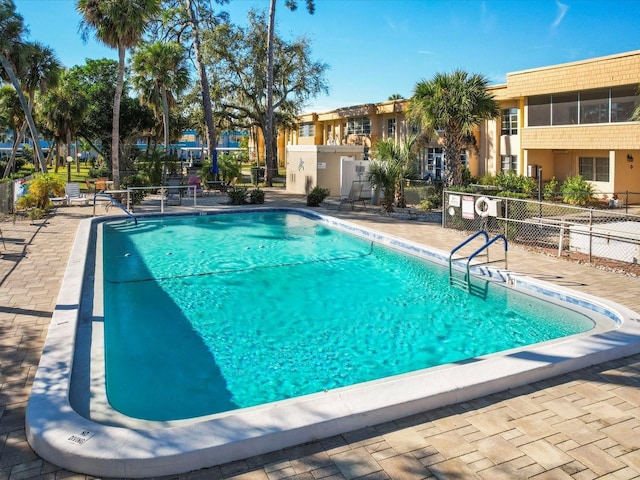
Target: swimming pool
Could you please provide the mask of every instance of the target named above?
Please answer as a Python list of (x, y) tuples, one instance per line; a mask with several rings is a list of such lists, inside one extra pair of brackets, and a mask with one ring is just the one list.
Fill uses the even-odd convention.
[(111, 299), (105, 306), (105, 354), (106, 390), (110, 405), (129, 417), (160, 421), (191, 418), (288, 399), (486, 355), (591, 330), (596, 325), (588, 316), (489, 282), (481, 297), (450, 286), (446, 268), (346, 233), (299, 214), (283, 212), (258, 212), (250, 213), (166, 218), (141, 219), (134, 230), (119, 222), (103, 224), (105, 298)]
[[(607, 331), (602, 330), (536, 345), (394, 376), (295, 398), (208, 416), (193, 420), (140, 421), (124, 418), (114, 418), (102, 399), (89, 396), (87, 387), (104, 382), (104, 366), (92, 356), (89, 345), (99, 349), (103, 340), (98, 332), (103, 313), (101, 275), (95, 275), (95, 263), (100, 264), (99, 220), (81, 224), (67, 271), (27, 410), (27, 436), (35, 451), (49, 461), (72, 470), (96, 475), (140, 477), (181, 472), (221, 463), (352, 430), (512, 387), (634, 352), (638, 349), (636, 314), (604, 300), (590, 298), (528, 278), (493, 269), (484, 269), (483, 273), (508, 287), (570, 305), (601, 322), (615, 321), (617, 328)], [(308, 211), (299, 212), (326, 225), (351, 232), (363, 238), (442, 263), (447, 258), (445, 253)], [(129, 428), (114, 427), (108, 423), (126, 422)], [(77, 338), (74, 346), (69, 338)]]

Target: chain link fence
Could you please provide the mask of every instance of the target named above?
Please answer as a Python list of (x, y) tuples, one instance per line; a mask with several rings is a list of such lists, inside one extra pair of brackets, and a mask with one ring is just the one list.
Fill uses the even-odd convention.
[(591, 262), (604, 263), (610, 262), (637, 266), (640, 258), (640, 206), (631, 206), (625, 203), (603, 203), (603, 208), (582, 208), (564, 204), (457, 192), (444, 190), (443, 195), (443, 227), (470, 232), (484, 230), (494, 235), (503, 233), (510, 242), (562, 256), (569, 256)]
[(0, 214), (8, 214), (15, 213), (15, 196), (16, 184), (22, 184), (31, 180), (31, 175), (23, 178), (0, 182)]

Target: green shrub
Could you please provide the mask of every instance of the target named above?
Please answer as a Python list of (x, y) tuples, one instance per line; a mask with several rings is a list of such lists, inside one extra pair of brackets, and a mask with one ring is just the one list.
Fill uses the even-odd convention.
[(39, 208), (34, 208), (30, 210), (29, 210), (27, 214), (28, 218), (31, 220), (38, 220), (42, 219), (46, 217), (48, 213), (47, 210)]
[(318, 207), (325, 199), (330, 194), (330, 190), (316, 186), (308, 193), (307, 198), (306, 205), (312, 207)]
[(474, 183), (478, 183), (478, 178), (473, 176), (470, 171), (467, 167), (463, 167), (462, 170), (462, 185), (467, 186)]
[(495, 177), (495, 184), (505, 190), (530, 194), (538, 189), (535, 179), (517, 174), (511, 170), (507, 172), (499, 172)]
[(438, 208), (431, 200), (425, 199), (420, 202), (417, 206), (417, 210), (423, 212), (433, 210), (437, 208)]
[(262, 190), (258, 188), (252, 190), (249, 194), (249, 203), (252, 204), (264, 204), (265, 198), (265, 192)]
[(37, 203), (37, 199), (35, 195), (27, 192), (19, 197), (16, 202), (16, 207), (20, 210), (26, 210), (35, 207)]
[(570, 177), (566, 179), (561, 188), (561, 192), (563, 196), (563, 201), (571, 205), (586, 206), (592, 201), (595, 193), (595, 189), (592, 184), (590, 184), (579, 175), (575, 177)]
[(420, 190), (420, 197), (419, 210), (431, 210), (440, 208), (442, 205), (442, 186), (428, 186)]
[[(143, 174), (139, 173), (135, 175), (127, 176), (123, 178), (121, 184), (123, 188), (132, 187), (138, 187), (149, 186), (146, 178)], [(130, 192), (130, 200), (133, 205), (140, 205), (147, 194), (147, 190), (135, 189)]]
[(229, 183), (235, 179), (240, 177), (241, 173), (241, 164), (237, 161), (235, 157), (229, 154), (223, 154), (218, 157), (218, 163), (221, 179)]
[(104, 166), (103, 167), (95, 168), (90, 168), (88, 173), (90, 178), (95, 178), (110, 177), (111, 175), (111, 171), (108, 167)]
[(157, 150), (153, 150), (143, 157), (138, 157), (136, 160), (136, 165), (138, 168), (138, 175), (142, 174), (148, 183), (146, 184), (153, 186), (160, 186), (163, 182), (163, 171), (166, 160), (166, 156), (164, 153)]
[(229, 199), (229, 204), (234, 205), (243, 205), (247, 203), (247, 198), (248, 191), (247, 187), (237, 187), (227, 190), (227, 195)]
[(52, 174), (47, 173), (36, 176), (29, 184), (29, 193), (33, 195), (36, 199), (35, 208), (48, 209), (50, 202), (50, 195), (52, 194), (57, 197), (63, 197), (65, 194), (65, 182), (63, 179)]
[(478, 179), (478, 184), (488, 186), (495, 186), (496, 184), (495, 176), (490, 173), (487, 173)]
[(554, 175), (550, 181), (545, 184), (543, 190), (543, 196), (545, 200), (550, 201), (554, 201), (558, 193), (559, 185)]

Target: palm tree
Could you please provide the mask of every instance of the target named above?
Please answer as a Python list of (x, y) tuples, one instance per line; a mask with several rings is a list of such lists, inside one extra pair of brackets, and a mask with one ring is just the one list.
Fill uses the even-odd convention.
[(26, 118), (15, 89), (10, 85), (4, 85), (0, 87), (0, 130), (11, 130), (13, 134), (14, 143), (10, 158), (7, 162), (4, 172), (3, 179), (9, 176), (13, 168), (15, 156), (20, 143), (21, 137), (19, 133), (22, 124), (26, 124), (25, 118)]
[(164, 146), (168, 154), (170, 141), (169, 116), (169, 108), (176, 104), (176, 96), (186, 88), (189, 78), (183, 50), (181, 45), (176, 42), (165, 43), (161, 42), (146, 44), (133, 55), (132, 67), (135, 74), (134, 83), (144, 95), (140, 98), (146, 98), (146, 102), (152, 106), (161, 105), (162, 121), (164, 129)]
[[(273, 178), (278, 169), (277, 160), (275, 157), (276, 147), (276, 133), (274, 130), (274, 116), (273, 99), (274, 77), (274, 52), (275, 22), (276, 6), (277, 0), (270, 0), (270, 13), (269, 17), (267, 47), (268, 53), (267, 78), (267, 93), (265, 144), (266, 156), (265, 182), (268, 186), (272, 185)], [(306, 0), (306, 5), (307, 11), (312, 15), (315, 11), (315, 0)], [(286, 0), (285, 4), (289, 9), (293, 11), (297, 9), (297, 0)]]
[(119, 62), (118, 76), (114, 98), (113, 109), (112, 141), (111, 156), (114, 188), (118, 189), (120, 184), (119, 159), (119, 134), (120, 106), (124, 85), (125, 57), (126, 50), (136, 45), (142, 37), (151, 19), (160, 13), (161, 0), (78, 0), (77, 9), (83, 18), (79, 27), (85, 40), (91, 31), (95, 31), (95, 37), (109, 47), (118, 49)]
[(39, 141), (39, 135), (28, 104), (20, 84), (10, 60), (12, 58), (15, 60), (23, 51), (22, 37), (25, 32), (22, 16), (16, 13), (15, 8), (15, 3), (11, 0), (0, 0), (0, 62), (5, 74), (13, 85), (17, 94), (25, 114), (26, 120), (32, 135), (36, 156), (43, 172), (47, 172), (45, 160)]
[(208, 79), (202, 57), (199, 22), (194, 3), (197, 0), (186, 0), (186, 4), (193, 34), (193, 44), (196, 64), (200, 81), (203, 111), (206, 129), (209, 157), (211, 161), (211, 173), (218, 174), (219, 170), (217, 163), (216, 145), (217, 146), (215, 125), (213, 117), (212, 105)]
[(401, 100), (405, 98), (400, 94), (396, 93), (394, 94), (393, 94), (388, 97), (388, 101)]
[(367, 177), (373, 188), (385, 191), (381, 204), (386, 211), (393, 211), (394, 204), (400, 208), (406, 207), (406, 199), (404, 194), (403, 181), (413, 175), (416, 160), (417, 156), (414, 147), (416, 143), (416, 136), (411, 136), (401, 142), (388, 138), (379, 140), (374, 144), (372, 154), (375, 160), (371, 162)]
[[(48, 89), (56, 86), (63, 68), (62, 65), (51, 48), (37, 42), (32, 42), (23, 44), (19, 55), (15, 62), (16, 66), (16, 74), (20, 81), (24, 92), (28, 94), (28, 105), (29, 111), (33, 116), (36, 93), (44, 94)], [(11, 158), (5, 171), (5, 177), (14, 160), (18, 142), (15, 142)], [(21, 140), (27, 128), (27, 124), (26, 119), (17, 135), (16, 140)]]
[(42, 111), (47, 127), (52, 131), (56, 146), (56, 160), (55, 171), (58, 171), (60, 155), (60, 144), (66, 143), (67, 156), (69, 156), (71, 149), (71, 143), (81, 123), (87, 108), (88, 103), (85, 96), (73, 82), (69, 75), (63, 75), (62, 80), (57, 88), (50, 90), (43, 98), (42, 107)]
[(487, 90), (488, 80), (479, 74), (469, 74), (459, 69), (450, 74), (437, 74), (431, 81), (421, 81), (416, 85), (414, 93), (407, 106), (407, 118), (429, 131), (442, 131), (444, 147), (446, 186), (462, 185), (462, 169), (460, 157), (472, 134), (472, 129), (483, 121), (497, 117), (499, 113), (498, 104)]

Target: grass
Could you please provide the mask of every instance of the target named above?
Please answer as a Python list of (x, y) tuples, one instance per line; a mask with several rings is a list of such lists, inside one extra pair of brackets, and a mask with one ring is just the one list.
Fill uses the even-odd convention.
[[(85, 179), (90, 178), (89, 173), (90, 165), (87, 163), (80, 163), (79, 171), (77, 171), (75, 165), (71, 165), (71, 182), (76, 182), (80, 184), (80, 188), (82, 192), (87, 192), (87, 189)], [(59, 167), (57, 174), (52, 167), (48, 169), (48, 173), (58, 177), (66, 183), (68, 178), (67, 165)], [(274, 187), (284, 187), (285, 185), (284, 179), (286, 176), (286, 169), (282, 168), (279, 168), (277, 180), (273, 182)], [(244, 185), (251, 185), (249, 177), (247, 181), (240, 184)], [(247, 170), (248, 170), (254, 165), (246, 164)], [(258, 186), (265, 186), (261, 181)]]

